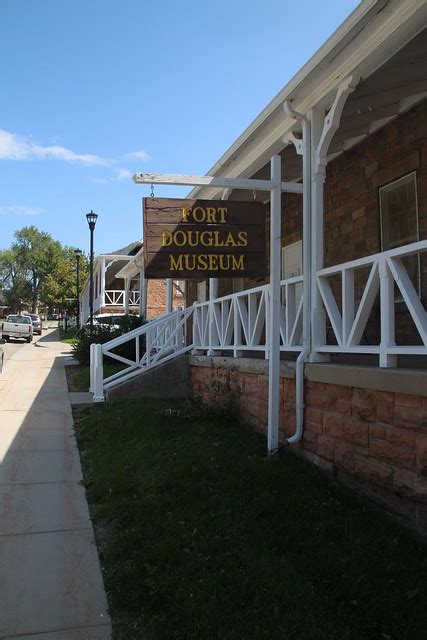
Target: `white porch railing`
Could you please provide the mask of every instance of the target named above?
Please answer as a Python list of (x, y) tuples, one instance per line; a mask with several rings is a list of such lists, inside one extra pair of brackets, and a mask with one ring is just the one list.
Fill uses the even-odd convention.
[[(317, 271), (317, 283), (328, 319), (336, 339), (337, 345), (325, 344), (314, 345), (316, 352), (370, 353), (379, 355), (380, 367), (391, 367), (396, 365), (396, 356), (401, 354), (412, 355), (427, 355), (427, 313), (402, 261), (403, 258), (427, 252), (427, 240), (408, 245)], [(396, 345), (395, 316), (395, 283), (398, 288), (412, 320), (419, 334), (421, 344), (405, 345)], [(376, 344), (361, 344), (362, 338), (379, 291), (380, 340)], [(355, 276), (357, 271), (368, 268), (369, 272), (357, 309), (355, 299)], [(331, 286), (330, 279), (337, 276), (341, 278), (341, 310), (338, 305)]]
[(138, 291), (130, 291), (129, 294), (129, 304), (132, 305), (136, 306), (139, 305), (140, 301), (140, 292)]
[[(125, 306), (125, 290), (105, 290), (105, 306)], [(140, 302), (140, 291), (129, 291), (129, 305), (138, 306)]]
[[(268, 355), (268, 321), (270, 288), (268, 284), (259, 287), (225, 296), (211, 301), (195, 304), (193, 328), (194, 348), (198, 350), (228, 350), (233, 351), (235, 356), (239, 356), (243, 351), (264, 351), (266, 359)], [(302, 347), (302, 289), (303, 275), (281, 281), (282, 299), (280, 333), (282, 351), (300, 351)]]
[(105, 290), (105, 306), (111, 305), (120, 306), (124, 306), (124, 300), (125, 290)]
[[(318, 324), (318, 335), (326, 334), (326, 317), (336, 339), (336, 344), (313, 344), (313, 351), (320, 353), (355, 353), (378, 354), (381, 367), (395, 367), (397, 354), (427, 355), (427, 314), (401, 260), (406, 257), (427, 252), (427, 240), (317, 271), (316, 281), (326, 313), (324, 318), (320, 312), (315, 320)], [(220, 351), (231, 351), (236, 358), (249, 351), (263, 351), (267, 358), (269, 349), (268, 323), (270, 286), (266, 285), (201, 303), (196, 303), (191, 307), (165, 315), (103, 345), (91, 345), (91, 387), (96, 402), (104, 398), (104, 390), (108, 389), (182, 353), (192, 350), (205, 351), (210, 354)], [(280, 332), (280, 350), (286, 352), (302, 350), (302, 291), (303, 275), (281, 281), (282, 298)], [(397, 345), (395, 326), (395, 283), (398, 288), (420, 337), (419, 344)], [(376, 344), (360, 344), (379, 292), (379, 309), (380, 337)], [(123, 370), (103, 379), (103, 361), (104, 355), (125, 365)], [(133, 357), (125, 357), (113, 352), (117, 347), (134, 342)], [(341, 277), (341, 304), (337, 302), (330, 279)], [(370, 270), (365, 284), (357, 282), (356, 272), (362, 269)], [(193, 334), (191, 342), (187, 337), (187, 326), (193, 318)], [(355, 300), (356, 284), (362, 289), (359, 304)]]

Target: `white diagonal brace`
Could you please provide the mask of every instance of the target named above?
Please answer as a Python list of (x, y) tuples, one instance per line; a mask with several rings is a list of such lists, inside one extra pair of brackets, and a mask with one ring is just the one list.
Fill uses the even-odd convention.
[(387, 262), (392, 275), (398, 286), (406, 304), (409, 312), (416, 326), (424, 345), (427, 345), (427, 313), (423, 306), (412, 282), (405, 268), (400, 259), (396, 258), (389, 258)]
[(380, 284), (379, 277), (378, 264), (375, 260), (372, 265), (358, 308), (355, 318), (346, 342), (347, 346), (352, 346), (359, 345), (373, 307), (378, 291)]
[(336, 338), (339, 346), (343, 346), (342, 317), (337, 305), (335, 298), (330, 285), (326, 277), (317, 276), (317, 285), (327, 313), (329, 318)]

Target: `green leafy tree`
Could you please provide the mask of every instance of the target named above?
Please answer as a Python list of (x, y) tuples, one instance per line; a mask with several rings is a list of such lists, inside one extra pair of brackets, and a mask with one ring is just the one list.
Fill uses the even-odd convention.
[[(51, 309), (58, 308), (69, 311), (75, 311), (77, 304), (77, 265), (74, 248), (66, 246), (61, 248), (61, 254), (59, 258), (55, 263), (54, 267), (44, 280), (40, 298), (44, 305)], [(88, 272), (88, 260), (83, 254), (80, 258), (80, 288), (87, 278)]]
[(30, 304), (31, 292), (26, 276), (26, 270), (23, 266), (15, 249), (9, 249), (0, 251), (0, 281), (3, 287), (5, 300), (10, 309), (16, 312), (21, 311)]
[[(77, 264), (74, 247), (62, 246), (60, 242), (56, 241), (48, 233), (38, 230), (34, 225), (15, 232), (15, 240), (10, 249), (0, 251), (0, 283), (4, 285), (6, 301), (13, 310), (31, 309), (36, 314), (39, 303), (51, 309), (56, 308), (69, 311), (77, 309), (77, 281), (76, 272)], [(80, 260), (80, 287), (86, 281), (88, 273), (88, 259), (82, 254)]]
[(21, 268), (25, 272), (27, 282), (31, 292), (31, 306), (32, 312), (36, 313), (41, 295), (42, 289), (47, 276), (55, 271), (61, 258), (61, 246), (58, 241), (54, 241), (50, 234), (40, 231), (35, 226), (29, 226), (15, 232), (15, 241), (12, 246)]

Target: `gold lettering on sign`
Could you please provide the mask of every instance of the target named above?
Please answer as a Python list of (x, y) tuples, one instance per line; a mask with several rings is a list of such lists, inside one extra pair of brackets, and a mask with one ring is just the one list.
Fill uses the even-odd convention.
[(183, 207), (182, 210), (182, 222), (188, 222), (188, 217), (190, 214), (192, 210), (192, 208), (190, 207)]
[(203, 271), (207, 270), (212, 271), (245, 271), (245, 255), (241, 254), (237, 256), (233, 254), (179, 254), (175, 256), (174, 254), (169, 254), (169, 271), (191, 271), (198, 270)]
[(199, 206), (194, 207), (186, 206), (187, 207), (182, 207), (181, 220), (184, 224), (190, 222), (189, 218), (192, 218), (192, 222), (199, 224), (201, 223), (216, 224), (226, 224), (226, 220), (225, 217), (228, 210), (227, 207), (206, 207), (206, 208)]
[(188, 245), (192, 247), (196, 247), (200, 244), (205, 247), (244, 247), (248, 245), (247, 232), (241, 230), (234, 236), (232, 232), (228, 232), (226, 236), (222, 235), (220, 230), (213, 231), (209, 230), (203, 231), (192, 230), (188, 231), (179, 229), (179, 230), (172, 232), (168, 230), (163, 230), (161, 246), (165, 247), (173, 245), (180, 247)]

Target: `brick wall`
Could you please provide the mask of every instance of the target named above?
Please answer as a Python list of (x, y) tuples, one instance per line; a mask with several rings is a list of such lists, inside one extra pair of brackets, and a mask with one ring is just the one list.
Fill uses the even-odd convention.
[[(147, 318), (150, 319), (157, 317), (165, 313), (166, 309), (165, 303), (166, 297), (166, 285), (164, 280), (147, 280)], [(175, 310), (178, 306), (185, 307), (185, 298), (176, 294), (175, 288), (174, 287), (173, 306)]]
[[(426, 507), (427, 489), (427, 397), (307, 381), (306, 386), (304, 428), (303, 440), (293, 449), (322, 468), (330, 472), (340, 481), (362, 492), (391, 511), (410, 521), (420, 528), (427, 529), (427, 511)], [(239, 419), (261, 432), (266, 432), (268, 402), (268, 380), (267, 375), (205, 366), (191, 366), (193, 394), (207, 404), (213, 403), (217, 405), (232, 397)], [(295, 380), (282, 375), (280, 383), (280, 437), (282, 442), (295, 431)]]

